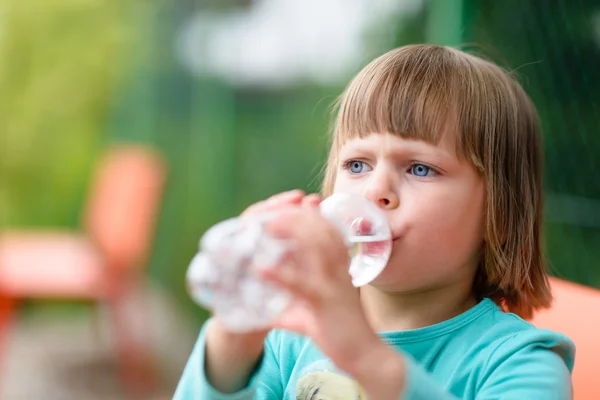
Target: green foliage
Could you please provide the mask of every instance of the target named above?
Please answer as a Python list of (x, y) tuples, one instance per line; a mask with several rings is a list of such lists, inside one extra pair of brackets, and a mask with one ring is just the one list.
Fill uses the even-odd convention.
[(127, 67), (125, 54), (133, 42), (135, 30), (123, 1), (115, 2), (95, 0), (3, 0), (0, 11), (0, 226), (75, 225), (85, 190), (85, 185), (101, 139), (107, 136), (106, 127), (115, 92)]

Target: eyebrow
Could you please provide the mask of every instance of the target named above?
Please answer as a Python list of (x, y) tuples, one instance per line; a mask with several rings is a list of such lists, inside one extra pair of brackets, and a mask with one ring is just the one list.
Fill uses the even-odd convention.
[[(414, 143), (409, 143), (405, 145), (398, 146), (400, 145), (387, 146), (386, 153), (394, 157), (404, 157), (408, 155), (413, 156), (417, 158), (422, 157), (440, 157), (448, 161), (454, 161), (457, 157), (452, 155), (447, 151), (439, 148), (434, 145), (418, 141), (414, 141)], [(340, 150), (340, 154), (347, 152), (354, 152), (359, 153), (363, 152), (369, 154), (379, 154), (381, 149), (378, 144), (370, 143), (367, 140), (363, 139), (352, 143), (346, 143)], [(429, 151), (424, 151), (414, 146), (421, 146), (425, 145), (433, 149)]]

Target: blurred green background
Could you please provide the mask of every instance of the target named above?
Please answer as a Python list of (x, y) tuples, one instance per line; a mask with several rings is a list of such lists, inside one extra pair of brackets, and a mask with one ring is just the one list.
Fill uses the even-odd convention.
[(326, 155), (331, 103), (354, 73), (373, 57), (402, 44), (425, 42), (466, 46), (516, 72), (537, 106), (543, 122), (546, 155), (547, 241), (553, 274), (600, 288), (600, 136), (597, 131), (600, 124), (600, 2), (589, 0), (489, 0), (305, 1), (246, 0), (200, 1), (1, 0), (0, 9), (0, 229), (47, 226), (77, 228), (94, 164), (103, 150), (114, 140), (138, 141), (159, 147), (169, 162), (169, 177), (148, 269), (150, 278), (166, 290), (198, 328), (206, 314), (189, 300), (183, 277), (203, 232), (215, 222), (239, 213), (249, 204), (292, 187), (317, 192), (321, 167)]

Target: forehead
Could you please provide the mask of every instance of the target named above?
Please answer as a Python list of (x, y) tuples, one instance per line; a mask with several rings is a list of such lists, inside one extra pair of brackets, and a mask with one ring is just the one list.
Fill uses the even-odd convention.
[(341, 145), (339, 149), (340, 156), (350, 153), (362, 152), (366, 153), (382, 155), (435, 155), (447, 158), (459, 158), (456, 149), (456, 136), (454, 132), (450, 131), (440, 134), (437, 142), (433, 142), (422, 139), (411, 137), (404, 137), (400, 135), (388, 133), (373, 133), (352, 138), (347, 138)]

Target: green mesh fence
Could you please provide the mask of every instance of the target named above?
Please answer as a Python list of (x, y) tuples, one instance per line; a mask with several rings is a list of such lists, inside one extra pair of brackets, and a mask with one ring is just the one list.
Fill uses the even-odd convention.
[(465, 5), (468, 27), (467, 41), (479, 44), (483, 52), (504, 66), (516, 71), (523, 85), (534, 101), (542, 119), (546, 153), (545, 188), (547, 197), (546, 218), (546, 234), (552, 272), (556, 275), (600, 288), (600, 180), (597, 175), (600, 167), (600, 113), (600, 2), (588, 0), (531, 0), (511, 1), (479, 0)]

